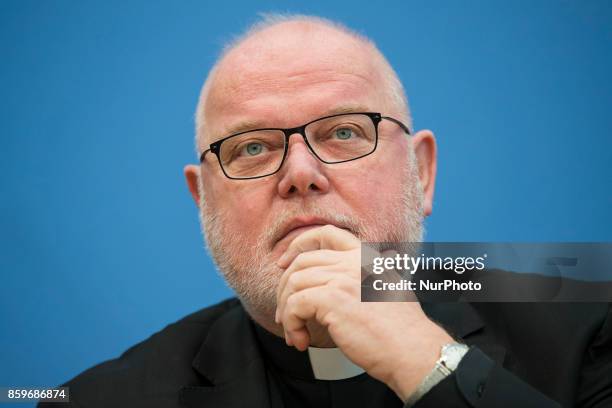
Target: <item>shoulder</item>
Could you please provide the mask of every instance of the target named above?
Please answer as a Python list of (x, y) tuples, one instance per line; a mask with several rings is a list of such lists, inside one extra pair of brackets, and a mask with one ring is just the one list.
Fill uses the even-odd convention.
[(564, 338), (564, 344), (573, 343), (577, 345), (584, 346), (592, 342), (595, 337), (610, 324), (610, 303), (598, 302), (593, 303), (561, 302), (517, 302), (513, 303), (490, 303), (472, 304), (487, 324), (494, 328), (499, 332), (503, 332), (506, 338), (514, 337), (527, 339), (535, 335), (540, 340), (550, 340), (549, 345), (558, 343), (560, 338)]
[(194, 382), (201, 381), (191, 366), (193, 360), (206, 336), (211, 325), (220, 317), (232, 309), (241, 307), (238, 299), (232, 298), (193, 313), (173, 323), (122, 353), (118, 358), (103, 362), (83, 372), (63, 385), (70, 387), (70, 394), (75, 406), (171, 406), (176, 400), (177, 387)]

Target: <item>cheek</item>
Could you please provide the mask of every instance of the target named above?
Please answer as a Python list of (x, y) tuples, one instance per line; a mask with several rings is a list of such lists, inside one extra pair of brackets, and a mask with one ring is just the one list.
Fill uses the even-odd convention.
[(245, 239), (250, 242), (257, 238), (264, 228), (270, 214), (270, 200), (272, 189), (271, 184), (265, 182), (258, 184), (254, 181), (249, 181), (249, 186), (240, 181), (227, 180), (228, 182), (219, 183), (214, 192), (216, 208), (223, 208), (223, 215), (224, 229), (226, 233), (241, 239)]
[(259, 226), (264, 214), (266, 214), (269, 207), (266, 205), (262, 205), (265, 201), (256, 195), (252, 194), (246, 195), (236, 195), (227, 207), (228, 213), (232, 215), (235, 225), (240, 233), (248, 233), (254, 230), (259, 230)]
[(398, 193), (402, 191), (402, 169), (405, 163), (396, 158), (392, 160), (374, 160), (370, 162), (357, 163), (354, 169), (348, 170), (337, 177), (337, 189), (353, 210), (360, 215), (371, 219), (384, 212), (391, 203), (395, 204)]

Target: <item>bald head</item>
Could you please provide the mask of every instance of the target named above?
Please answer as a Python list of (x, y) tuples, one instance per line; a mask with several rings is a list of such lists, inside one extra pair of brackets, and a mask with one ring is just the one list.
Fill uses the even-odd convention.
[[(269, 16), (227, 47), (210, 73), (202, 90), (197, 112), (197, 153), (207, 150), (208, 144), (242, 131), (246, 133), (222, 143), (198, 165), (186, 165), (185, 173), (190, 190), (200, 209), (201, 223), (208, 248), (227, 281), (239, 296), (252, 317), (272, 331), (278, 283), (283, 272), (277, 263), (293, 238), (293, 223), (331, 224), (351, 232), (365, 242), (420, 242), (422, 238), (422, 217), (430, 214), (435, 176), (435, 141), (431, 132), (423, 130), (407, 137), (402, 121), (410, 127), (408, 108), (401, 85), (392, 68), (371, 41), (341, 26), (323, 19), (299, 16), (287, 17)], [(247, 171), (251, 165), (279, 165), (275, 172), (247, 180), (236, 180), (226, 174), (228, 163), (238, 163)], [(313, 146), (331, 154), (349, 153), (355, 159), (329, 162), (318, 157)], [(285, 133), (281, 144), (279, 131), (247, 132), (266, 128), (295, 130)], [(370, 153), (355, 158), (365, 144), (376, 140)], [(366, 122), (363, 115), (336, 115), (334, 114), (379, 112)], [(314, 123), (311, 128), (296, 128)]]
[[(250, 109), (249, 104), (257, 103), (263, 115), (269, 110), (285, 110), (283, 119), (289, 124), (295, 116), (286, 102), (288, 96), (311, 98), (316, 106), (317, 99), (325, 98), (325, 90), (348, 78), (354, 79), (355, 86), (367, 86), (379, 89), (371, 105), (399, 117), (411, 125), (408, 107), (402, 86), (390, 64), (370, 40), (336, 23), (317, 17), (268, 15), (239, 38), (227, 46), (208, 76), (202, 90), (196, 114), (196, 148), (198, 152), (204, 150), (206, 145), (223, 135), (260, 124), (243, 120), (241, 126), (226, 128), (217, 118), (232, 116), (238, 109)], [(284, 106), (274, 106), (275, 102), (282, 101)], [(265, 98), (266, 93), (270, 93), (271, 98)], [(305, 90), (297, 94), (296, 89)], [(286, 98), (279, 99), (279, 94)]]

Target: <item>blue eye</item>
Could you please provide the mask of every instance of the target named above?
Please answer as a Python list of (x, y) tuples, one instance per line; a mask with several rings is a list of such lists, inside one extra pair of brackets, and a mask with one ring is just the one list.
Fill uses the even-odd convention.
[(353, 134), (352, 130), (349, 128), (340, 128), (335, 130), (335, 136), (339, 139), (343, 140), (347, 140), (351, 138)]
[(247, 153), (252, 156), (257, 155), (261, 153), (263, 149), (263, 147), (261, 143), (257, 143), (253, 142), (252, 143), (248, 143), (244, 148), (246, 152)]

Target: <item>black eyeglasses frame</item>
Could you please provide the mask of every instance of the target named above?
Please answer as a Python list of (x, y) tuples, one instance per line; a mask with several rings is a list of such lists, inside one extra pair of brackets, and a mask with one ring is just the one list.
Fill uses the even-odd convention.
[[(218, 161), (222, 171), (227, 178), (235, 180), (246, 180), (266, 177), (277, 173), (282, 167), (287, 155), (290, 136), (297, 133), (301, 135), (310, 151), (317, 159), (326, 164), (335, 164), (347, 162), (362, 158), (371, 154), (376, 150), (378, 142), (378, 125), (383, 119), (388, 120), (398, 125), (406, 134), (411, 135), (409, 128), (400, 121), (388, 116), (384, 116), (380, 113), (374, 112), (347, 112), (321, 117), (300, 126), (291, 128), (262, 128), (247, 130), (235, 133), (225, 137), (210, 144), (208, 149), (204, 150), (200, 156), (200, 163), (204, 162), (206, 154), (210, 152), (214, 153)], [(305, 129), (310, 124), (323, 120), (335, 117), (351, 115), (358, 115), (367, 115), (372, 121), (375, 129), (375, 142), (373, 148), (370, 152), (354, 158), (340, 161), (334, 161), (330, 162), (322, 159), (315, 151), (310, 144), (306, 136)], [(221, 162), (220, 153), (221, 145), (225, 140), (247, 133), (257, 131), (283, 131), (285, 138), (283, 156), (277, 169), (270, 173), (264, 175), (249, 177), (233, 177), (227, 174)]]

